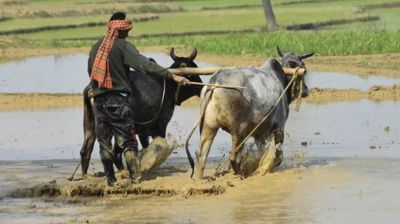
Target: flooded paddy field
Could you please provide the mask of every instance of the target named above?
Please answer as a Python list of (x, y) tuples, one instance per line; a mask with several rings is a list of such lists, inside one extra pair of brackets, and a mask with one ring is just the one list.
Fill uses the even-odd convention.
[[(46, 197), (16, 197), (11, 194), (18, 188), (29, 188), (39, 184), (65, 184), (79, 160), (79, 152), (83, 139), (81, 108), (70, 108), (15, 111), (17, 110), (0, 111), (0, 120), (4, 128), (0, 129), (0, 223), (207, 223), (376, 223), (383, 220), (387, 223), (397, 223), (400, 217), (400, 194), (396, 186), (400, 186), (400, 124), (397, 120), (400, 102), (393, 100), (375, 101), (362, 99), (354, 101), (334, 101), (326, 103), (303, 103), (298, 113), (292, 108), (285, 128), (284, 162), (274, 173), (264, 176), (255, 176), (244, 179), (230, 175), (198, 181), (190, 179), (190, 169), (183, 147), (176, 149), (164, 165), (156, 172), (148, 174), (147, 180), (137, 186), (143, 189), (173, 189), (178, 193), (162, 194), (153, 192), (140, 194), (113, 194), (91, 197)], [(0, 65), (0, 91), (4, 93), (19, 92), (79, 93), (87, 81), (85, 66), (86, 62), (82, 55), (68, 56), (55, 64), (64, 64), (65, 68), (55, 68), (54, 81), (49, 81), (53, 76), (42, 70), (44, 83), (33, 77), (27, 79), (28, 84), (18, 87), (17, 83), (22, 83), (22, 76), (18, 74), (7, 75), (6, 65)], [(389, 86), (400, 83), (398, 79), (379, 76), (363, 77), (347, 74), (309, 72), (307, 83), (309, 87), (342, 89), (353, 88), (365, 91), (375, 85)], [(198, 107), (177, 107), (167, 130), (183, 143), (199, 112)], [(225, 160), (230, 148), (230, 136), (220, 129), (211, 150), (206, 175), (212, 176), (217, 165)], [(88, 173), (92, 174), (102, 171), (97, 144)], [(195, 186), (214, 187), (219, 190), (190, 195), (180, 193)], [(189, 143), (192, 154), (198, 148), (199, 136), (197, 131)], [(14, 65), (12, 71), (17, 71), (16, 67), (25, 72), (24, 66)], [(67, 75), (82, 77), (79, 84), (76, 78), (67, 79)], [(58, 61), (53, 57), (46, 57), (42, 60)], [(71, 71), (65, 74), (57, 72), (67, 69)], [(163, 61), (165, 54), (156, 59), (156, 60)], [(37, 66), (37, 61), (29, 66)], [(199, 66), (211, 65), (205, 63)]]
[[(286, 128), (285, 159), (284, 163), (275, 173), (262, 177), (258, 176), (242, 179), (228, 175), (206, 184), (223, 187), (223, 194), (185, 197), (181, 194), (169, 196), (139, 195), (112, 195), (100, 197), (13, 198), (9, 195), (13, 190), (55, 180), (61, 184), (66, 182), (65, 178), (71, 174), (78, 161), (81, 141), (81, 111), (77, 109), (53, 110), (29, 112), (0, 112), (0, 120), (5, 121), (8, 128), (0, 131), (0, 151), (2, 155), (0, 183), (0, 220), (5, 223), (24, 223), (28, 221), (39, 223), (113, 222), (128, 223), (133, 220), (138, 222), (199, 223), (209, 222), (236, 223), (270, 222), (277, 223), (334, 223), (352, 221), (366, 223), (374, 223), (382, 219), (396, 221), (400, 213), (400, 204), (397, 199), (400, 193), (393, 186), (399, 185), (400, 157), (399, 124), (392, 119), (400, 108), (400, 103), (390, 101), (377, 103), (365, 100), (354, 103), (339, 102), (323, 105), (303, 104), (300, 112), (291, 112)], [(180, 187), (199, 184), (190, 179), (189, 168), (183, 148), (178, 148), (164, 165), (164, 173), (143, 183), (167, 188), (172, 182)], [(178, 108), (167, 130), (183, 141), (198, 112), (197, 108), (184, 107)], [(215, 165), (224, 160), (230, 148), (230, 136), (220, 130), (211, 150), (207, 174), (212, 175)], [(89, 169), (90, 173), (102, 171), (97, 146), (95, 146), (93, 163)], [(191, 140), (191, 151), (196, 150), (199, 138), (197, 134)], [(62, 126), (57, 120), (63, 116)]]

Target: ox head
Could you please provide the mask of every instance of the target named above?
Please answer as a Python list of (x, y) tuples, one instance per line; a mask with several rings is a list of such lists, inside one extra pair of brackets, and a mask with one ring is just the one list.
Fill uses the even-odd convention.
[(194, 48), (190, 56), (188, 57), (184, 57), (176, 56), (174, 48), (171, 48), (170, 53), (170, 55), (174, 62), (170, 67), (171, 68), (177, 68), (194, 67), (198, 67), (194, 60), (196, 58), (197, 54), (197, 48)]
[[(304, 65), (303, 59), (305, 59), (314, 55), (314, 52), (307, 53), (303, 54), (298, 54), (291, 52), (285, 52), (278, 47), (277, 46), (277, 51), (278, 53), (282, 58), (280, 62), (282, 66), (283, 67), (294, 68), (298, 67), (302, 68), (306, 68), (305, 63)], [(308, 95), (308, 88), (305, 82), (303, 82), (303, 91), (301, 97), (307, 97)], [(291, 78), (291, 76), (288, 77)], [(297, 94), (299, 93), (294, 93)]]
[[(175, 53), (174, 48), (171, 48), (170, 53), (170, 55), (174, 62), (173, 63), (170, 67), (171, 68), (178, 68), (193, 67), (197, 68), (198, 67), (194, 60), (196, 58), (197, 54), (197, 48), (194, 48), (190, 56), (189, 57), (185, 57), (177, 56)], [(178, 93), (177, 91), (176, 105), (179, 105), (184, 101), (195, 95), (200, 96), (201, 88), (203, 87), (199, 86), (182, 86), (177, 89)], [(186, 77), (190, 80), (188, 81), (197, 82), (202, 82), (201, 78), (199, 76), (195, 75), (194, 76)]]

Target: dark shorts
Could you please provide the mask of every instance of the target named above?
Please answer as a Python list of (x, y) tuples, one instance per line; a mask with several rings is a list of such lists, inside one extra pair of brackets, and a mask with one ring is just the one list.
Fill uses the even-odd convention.
[(95, 97), (95, 107), (96, 129), (97, 139), (100, 145), (100, 149), (112, 152), (112, 145), (111, 140), (114, 135), (115, 142), (120, 149), (124, 151), (129, 150), (137, 150), (137, 142), (133, 135), (134, 131), (134, 127), (132, 109), (132, 102), (130, 97), (125, 97), (116, 92), (112, 94), (106, 94)]

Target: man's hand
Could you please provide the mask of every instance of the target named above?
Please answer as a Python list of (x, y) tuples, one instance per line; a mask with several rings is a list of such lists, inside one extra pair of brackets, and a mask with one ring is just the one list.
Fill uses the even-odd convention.
[(187, 79), (185, 77), (173, 74), (172, 75), (172, 79), (176, 82), (181, 85), (189, 85), (190, 83), (191, 82)]

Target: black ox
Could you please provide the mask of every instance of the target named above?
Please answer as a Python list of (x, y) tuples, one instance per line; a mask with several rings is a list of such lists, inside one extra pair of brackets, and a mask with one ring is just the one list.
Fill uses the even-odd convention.
[[(133, 104), (133, 114), (137, 133), (143, 148), (149, 146), (149, 137), (155, 138), (157, 136), (165, 138), (167, 126), (173, 115), (175, 105), (179, 105), (184, 101), (193, 96), (199, 96), (201, 91), (201, 87), (195, 86), (179, 86), (172, 80), (149, 74), (143, 74), (137, 71), (131, 71), (131, 80), (130, 84), (132, 89)], [(95, 126), (95, 119), (90, 94), (90, 89), (88, 85), (83, 92), (84, 104), (84, 118), (83, 122), (84, 132), (84, 141), (80, 152), (82, 169), (82, 175), (86, 176), (96, 137)], [(198, 67), (194, 61), (197, 54), (197, 49), (195, 48), (189, 57), (179, 57), (175, 55), (173, 47), (169, 53), (174, 62), (169, 68), (194, 67)], [(114, 143), (113, 156), (114, 163), (120, 171), (123, 167), (121, 149), (118, 148), (117, 144)], [(187, 79), (196, 82), (202, 82), (199, 76), (192, 76)]]

